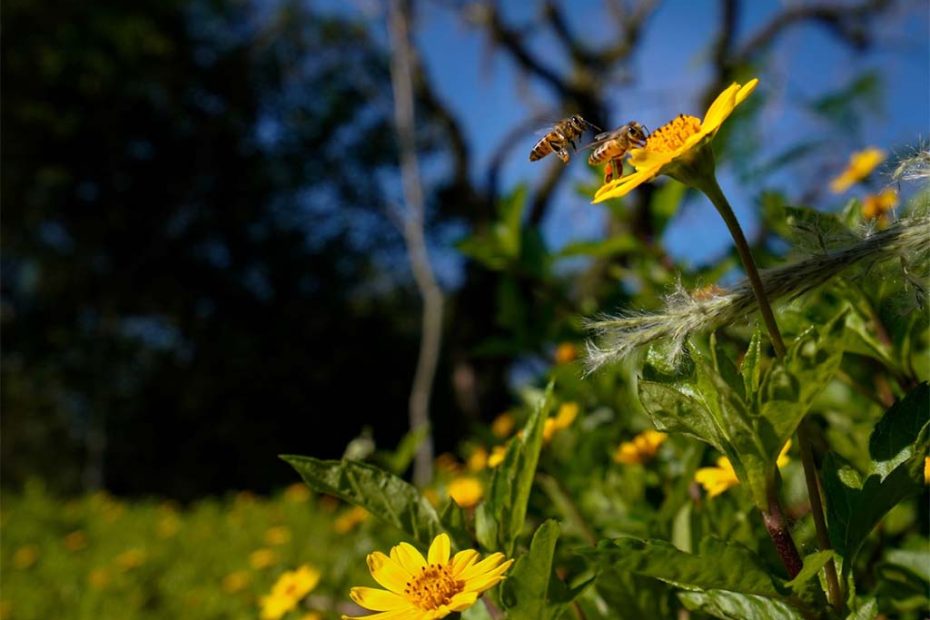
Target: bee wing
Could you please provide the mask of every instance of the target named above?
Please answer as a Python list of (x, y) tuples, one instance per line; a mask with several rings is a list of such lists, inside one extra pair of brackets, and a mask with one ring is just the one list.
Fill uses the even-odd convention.
[(613, 139), (617, 136), (617, 131), (610, 131), (597, 134), (592, 142), (581, 147), (583, 150), (596, 148), (601, 145)]

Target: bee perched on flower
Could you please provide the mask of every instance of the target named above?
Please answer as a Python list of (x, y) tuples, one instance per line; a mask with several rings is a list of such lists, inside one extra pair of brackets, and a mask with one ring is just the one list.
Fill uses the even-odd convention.
[(494, 553), (478, 562), (479, 552), (469, 549), (451, 555), (451, 542), (447, 534), (440, 534), (432, 541), (426, 558), (412, 545), (405, 542), (391, 548), (389, 556), (377, 551), (368, 555), (367, 562), (373, 578), (386, 589), (355, 587), (350, 590), (351, 599), (362, 607), (379, 613), (363, 616), (342, 616), (343, 620), (367, 619), (372, 620), (432, 620), (442, 618), (454, 612), (460, 612), (472, 606), (481, 594), (501, 581), (514, 560), (504, 560), (504, 554)]

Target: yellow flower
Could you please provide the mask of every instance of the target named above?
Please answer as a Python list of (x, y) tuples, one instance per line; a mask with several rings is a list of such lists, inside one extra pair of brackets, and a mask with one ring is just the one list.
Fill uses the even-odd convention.
[(351, 531), (358, 525), (368, 519), (369, 515), (368, 511), (360, 506), (352, 506), (335, 519), (333, 526), (334, 531), (340, 534), (345, 534)]
[(99, 590), (106, 588), (110, 581), (110, 576), (109, 571), (105, 568), (97, 568), (88, 573), (88, 583), (93, 588)]
[(285, 526), (275, 526), (268, 529), (265, 534), (265, 543), (271, 546), (278, 546), (286, 544), (291, 541), (291, 531)]
[(277, 554), (272, 549), (262, 548), (251, 553), (249, 557), (249, 562), (252, 567), (257, 570), (266, 568), (277, 562)]
[(128, 571), (137, 567), (143, 564), (146, 558), (146, 555), (144, 551), (140, 549), (129, 549), (116, 557), (114, 561), (118, 567), (124, 571)]
[(261, 598), (261, 620), (277, 620), (296, 607), (299, 602), (318, 584), (321, 575), (319, 571), (307, 565), (303, 565), (295, 571), (284, 572), (274, 585), (270, 594)]
[(14, 567), (18, 569), (27, 569), (34, 565), (38, 559), (39, 555), (38, 547), (34, 545), (26, 545), (18, 548), (15, 552), (12, 559)]
[(456, 474), (461, 471), (462, 467), (453, 454), (446, 452), (437, 456), (435, 460), (435, 466), (438, 471), (450, 474)]
[(565, 364), (574, 361), (578, 356), (577, 348), (572, 342), (563, 342), (558, 345), (555, 352), (555, 360), (557, 364)]
[[(594, 204), (612, 198), (624, 196), (635, 188), (661, 174), (667, 174), (687, 183), (695, 175), (691, 167), (713, 165), (712, 151), (705, 157), (698, 156), (738, 105), (745, 101), (759, 83), (754, 79), (743, 85), (733, 83), (718, 96), (708, 109), (703, 121), (693, 116), (680, 115), (651, 134), (643, 148), (630, 150), (630, 162), (634, 168), (634, 172), (605, 184), (595, 194)], [(698, 171), (701, 175), (706, 172), (702, 168)]]
[(312, 611), (301, 616), (300, 620), (323, 620), (323, 616), (320, 612)]
[(930, 457), (925, 457), (924, 466), (924, 480), (925, 484), (930, 485)]
[(514, 429), (516, 422), (512, 414), (508, 412), (504, 412), (496, 417), (491, 424), (491, 430), (494, 435), (499, 438), (507, 437)]
[(543, 442), (549, 442), (556, 433), (569, 427), (576, 418), (579, 412), (579, 407), (577, 403), (571, 402), (561, 404), (556, 416), (547, 418), (544, 423), (543, 434)]
[(251, 580), (251, 575), (248, 571), (240, 570), (231, 573), (225, 576), (222, 582), (222, 587), (225, 592), (233, 594), (242, 590), (248, 586)]
[[(695, 481), (704, 487), (710, 498), (715, 497), (730, 488), (740, 483), (730, 460), (726, 457), (719, 457), (717, 461), (717, 467), (699, 468), (695, 474)], [(777, 459), (777, 467), (782, 468), (791, 461), (787, 454), (792, 442), (789, 440), (782, 449)]]
[(644, 463), (654, 458), (660, 446), (664, 443), (667, 438), (667, 434), (650, 429), (635, 436), (631, 441), (621, 443), (614, 455), (614, 461), (618, 463), (625, 464)]
[(64, 539), (64, 545), (67, 550), (73, 552), (77, 552), (87, 547), (87, 538), (84, 532), (80, 530), (78, 530), (68, 534)]
[(875, 147), (870, 147), (854, 153), (850, 157), (850, 161), (846, 169), (839, 175), (831, 181), (830, 188), (833, 193), (841, 193), (845, 191), (850, 187), (864, 179), (879, 165), (886, 159), (886, 153), (882, 150)]
[(359, 617), (342, 616), (343, 620), (362, 618), (370, 620), (435, 620), (466, 609), (474, 604), (480, 594), (500, 582), (514, 560), (505, 560), (502, 553), (494, 553), (478, 562), (478, 552), (472, 549), (460, 551), (450, 558), (450, 538), (445, 534), (440, 534), (433, 540), (426, 558), (410, 544), (402, 543), (392, 548), (389, 556), (379, 552), (369, 554), (367, 561), (372, 576), (385, 590), (366, 587), (353, 587), (349, 595), (360, 606), (379, 613)]
[(491, 468), (495, 468), (501, 464), (505, 458), (507, 447), (506, 445), (493, 446), (490, 456), (488, 458), (488, 466)]
[(472, 451), (468, 458), (467, 465), (468, 469), (474, 472), (482, 470), (487, 466), (488, 456), (487, 452), (484, 448), (479, 446), (472, 450)]
[(464, 508), (469, 508), (474, 506), (482, 499), (484, 489), (481, 481), (477, 478), (470, 476), (463, 476), (452, 480), (448, 485), (447, 490), (449, 496), (455, 503)]
[(876, 220), (881, 224), (887, 224), (889, 219), (887, 214), (898, 206), (898, 194), (894, 189), (888, 188), (882, 191), (878, 194), (868, 194), (862, 201), (862, 214), (863, 218), (871, 220)]
[(293, 483), (285, 489), (284, 496), (285, 500), (290, 503), (303, 503), (309, 500), (311, 495), (309, 488), (304, 483)]

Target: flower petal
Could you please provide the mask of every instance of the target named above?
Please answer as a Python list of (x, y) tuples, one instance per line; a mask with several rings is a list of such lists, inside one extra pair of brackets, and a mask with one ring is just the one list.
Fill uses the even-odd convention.
[(754, 78), (740, 87), (740, 89), (736, 95), (735, 102), (736, 106), (740, 105), (755, 89), (759, 82), (758, 78)]
[(411, 603), (401, 595), (384, 590), (366, 587), (353, 587), (350, 591), (350, 596), (354, 602), (363, 607), (375, 611), (386, 611), (410, 607)]
[(605, 186), (598, 190), (592, 203), (596, 204), (611, 198), (622, 197), (640, 185), (648, 181), (658, 174), (661, 168), (651, 168), (637, 171)]
[(408, 608), (386, 611), (364, 616), (355, 616), (341, 615), (342, 620), (426, 620), (430, 616), (426, 613), (412, 607)]
[(449, 562), (451, 544), (449, 536), (444, 533), (437, 535), (431, 545), (428, 552), (428, 563), (444, 565)]
[(402, 593), (411, 577), (410, 573), (394, 560), (380, 552), (373, 552), (367, 556), (367, 560), (368, 566), (373, 578), (381, 585), (392, 592)]
[(482, 592), (495, 585), (503, 579), (503, 573), (509, 569), (514, 560), (509, 560), (499, 566), (483, 574), (465, 580), (464, 591)]
[(391, 558), (399, 565), (411, 575), (417, 575), (426, 564), (426, 561), (418, 550), (408, 543), (403, 542), (391, 548)]
[(736, 105), (736, 96), (740, 89), (740, 85), (734, 82), (718, 96), (711, 105), (706, 113), (702, 122), (701, 129), (709, 133), (715, 131), (732, 112)]
[(473, 605), (477, 600), (478, 596), (478, 592), (471, 591), (473, 592), (461, 592), (453, 596), (447, 605), (451, 611), (459, 612), (464, 610)]
[(483, 560), (469, 567), (456, 577), (460, 580), (467, 581), (493, 569), (499, 565), (504, 559), (504, 554), (497, 552), (490, 555)]
[(452, 560), (452, 565), (451, 569), (453, 577), (457, 579), (459, 578), (459, 574), (470, 566), (475, 562), (479, 555), (477, 551), (473, 549), (468, 549), (456, 553)]

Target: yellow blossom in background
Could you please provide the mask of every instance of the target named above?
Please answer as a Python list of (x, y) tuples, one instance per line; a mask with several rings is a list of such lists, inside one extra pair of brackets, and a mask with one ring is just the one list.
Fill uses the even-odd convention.
[(415, 547), (407, 543), (401, 543), (391, 549), (389, 556), (379, 552), (370, 553), (366, 561), (372, 576), (385, 590), (359, 586), (351, 589), (350, 596), (360, 606), (380, 613), (354, 617), (343, 615), (343, 620), (362, 618), (385, 620), (435, 620), (471, 607), (482, 593), (500, 582), (514, 560), (504, 560), (504, 554), (494, 553), (480, 562), (478, 552), (471, 549), (461, 551), (451, 556), (451, 543), (447, 534), (440, 534), (433, 540), (426, 559)]
[(291, 531), (285, 526), (274, 526), (267, 530), (264, 537), (265, 543), (271, 546), (278, 546), (286, 544), (291, 541)]
[(493, 446), (491, 453), (488, 458), (488, 466), (491, 468), (495, 468), (501, 464), (505, 458), (507, 447), (506, 445)]
[(274, 585), (269, 595), (262, 597), (260, 603), (262, 620), (278, 620), (288, 612), (296, 608), (299, 602), (318, 584), (321, 575), (318, 570), (307, 565), (303, 565), (296, 570), (283, 573)]
[(107, 587), (111, 578), (109, 572), (106, 568), (95, 568), (88, 575), (88, 584), (94, 589), (101, 590)]
[(87, 538), (84, 532), (80, 530), (77, 530), (66, 535), (63, 541), (64, 547), (71, 552), (76, 552), (84, 549), (87, 545)]
[(250, 566), (254, 569), (258, 570), (266, 568), (276, 563), (278, 559), (277, 553), (274, 550), (265, 548), (261, 548), (251, 553), (249, 557)]
[[(715, 467), (700, 468), (696, 471), (694, 479), (705, 489), (710, 497), (715, 497), (733, 486), (740, 484), (730, 460), (725, 456), (717, 459)], [(791, 461), (787, 454), (792, 442), (789, 440), (782, 449), (777, 459), (776, 466), (781, 469)]]
[(870, 147), (851, 154), (849, 164), (845, 170), (831, 181), (830, 188), (833, 193), (843, 193), (853, 185), (868, 177), (878, 165), (886, 159), (886, 153), (882, 150), (875, 147)]
[(251, 573), (244, 570), (238, 570), (227, 575), (223, 578), (222, 585), (222, 589), (228, 593), (233, 594), (243, 590), (251, 583)]
[(543, 434), (543, 442), (549, 442), (556, 433), (569, 427), (577, 417), (579, 412), (579, 407), (577, 403), (571, 402), (561, 404), (556, 416), (547, 418), (544, 423)]
[(646, 463), (654, 458), (660, 446), (664, 443), (667, 438), (667, 434), (650, 429), (637, 435), (630, 441), (621, 443), (614, 455), (614, 461), (623, 464)]
[(454, 479), (448, 484), (447, 489), (448, 494), (451, 499), (462, 508), (470, 508), (474, 506), (482, 499), (484, 490), (483, 485), (478, 478), (470, 476), (463, 476)]
[(578, 358), (578, 351), (576, 345), (570, 342), (563, 342), (558, 345), (555, 351), (555, 360), (557, 364), (565, 364), (571, 362)]
[(323, 620), (323, 615), (319, 612), (311, 611), (301, 616), (299, 620)]
[(27, 569), (33, 566), (37, 561), (39, 557), (39, 550), (37, 546), (33, 545), (25, 545), (20, 547), (14, 552), (12, 560), (14, 567), (18, 569)]
[(491, 430), (494, 435), (499, 438), (504, 438), (510, 435), (516, 424), (514, 417), (510, 412), (504, 412), (496, 417), (491, 423)]
[(899, 201), (897, 191), (891, 188), (887, 188), (877, 194), (868, 194), (862, 201), (862, 215), (864, 219), (871, 220), (877, 220), (880, 225), (887, 225), (890, 220), (888, 213), (894, 210), (898, 205)]
[(488, 458), (488, 453), (484, 448), (479, 446), (472, 451), (468, 458), (467, 465), (468, 469), (473, 472), (481, 471), (483, 469), (487, 466)]
[(351, 531), (357, 526), (369, 518), (369, 512), (362, 507), (353, 505), (341, 513), (333, 522), (333, 530), (340, 534), (345, 534)]
[(630, 161), (635, 171), (605, 184), (595, 193), (594, 204), (611, 198), (622, 197), (637, 187), (661, 174), (678, 175), (682, 166), (690, 166), (695, 162), (704, 145), (712, 139), (724, 122), (741, 103), (746, 100), (758, 84), (758, 79), (753, 79), (743, 85), (733, 83), (718, 96), (708, 109), (703, 121), (693, 116), (681, 115), (659, 128), (649, 136), (644, 147), (630, 150)]
[(924, 480), (925, 484), (930, 485), (930, 457), (925, 457), (924, 466)]
[(449, 474), (456, 474), (461, 471), (462, 467), (455, 456), (453, 454), (446, 452), (437, 456), (435, 460), (435, 466), (438, 471)]
[(12, 603), (6, 600), (2, 600), (0, 603), (0, 620), (7, 620), (12, 618)]
[(124, 571), (128, 571), (140, 566), (145, 562), (146, 556), (145, 552), (140, 549), (135, 548), (124, 551), (114, 559), (114, 562), (118, 567)]
[(166, 539), (175, 536), (180, 529), (181, 523), (179, 517), (172, 513), (168, 513), (161, 517), (156, 525), (156, 533), (159, 538)]
[(291, 503), (303, 503), (309, 501), (311, 494), (310, 490), (304, 483), (295, 483), (290, 485), (285, 489), (284, 496), (285, 500)]

